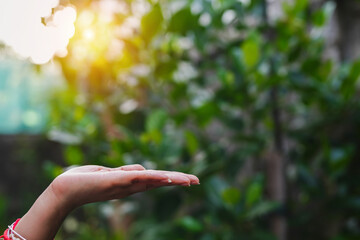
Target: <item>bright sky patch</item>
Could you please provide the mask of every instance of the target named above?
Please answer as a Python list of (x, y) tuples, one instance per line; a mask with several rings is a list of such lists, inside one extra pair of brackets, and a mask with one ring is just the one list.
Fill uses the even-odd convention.
[(39, 64), (43, 64), (47, 62), (56, 55), (62, 56), (66, 55), (66, 48), (71, 37), (73, 36), (75, 31), (74, 22), (76, 18), (76, 10), (72, 7), (68, 7), (59, 6), (59, 0), (0, 0), (0, 41), (9, 46), (19, 55), (24, 58), (30, 58), (32, 62)]

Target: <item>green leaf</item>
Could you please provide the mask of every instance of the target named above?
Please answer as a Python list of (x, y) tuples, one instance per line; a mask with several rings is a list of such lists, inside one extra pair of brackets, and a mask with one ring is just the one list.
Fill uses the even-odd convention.
[(312, 19), (312, 21), (314, 25), (319, 27), (323, 26), (326, 22), (327, 19), (326, 16), (325, 12), (321, 9), (317, 11), (313, 14)]
[(180, 34), (184, 34), (188, 31), (196, 29), (198, 25), (198, 16), (193, 15), (191, 12), (190, 8), (184, 8), (174, 14), (170, 20), (169, 26), (168, 27), (168, 31), (173, 32), (179, 33)]
[(197, 220), (194, 218), (190, 216), (186, 216), (179, 220), (179, 224), (184, 228), (189, 231), (194, 232), (198, 232), (202, 231), (203, 227), (201, 223)]
[(200, 125), (205, 126), (216, 116), (219, 114), (219, 109), (217, 105), (217, 102), (212, 101), (205, 103), (205, 104), (196, 110), (196, 116), (198, 119)]
[(195, 135), (191, 132), (190, 131), (186, 131), (185, 133), (186, 145), (187, 148), (190, 153), (193, 154), (197, 152), (195, 151), (197, 151), (199, 147), (198, 145), (199, 145)]
[(244, 42), (241, 48), (243, 53), (243, 56), (246, 67), (250, 69), (252, 68), (259, 62), (260, 58), (260, 47), (258, 42), (256, 38), (252, 37), (253, 38), (250, 38)]
[(255, 206), (248, 212), (247, 217), (251, 219), (258, 217), (259, 217), (272, 211), (279, 207), (279, 204), (275, 202), (274, 202), (265, 201), (261, 202)]
[(307, 8), (308, 4), (308, 0), (296, 0), (295, 3), (290, 2), (286, 1), (284, 1), (282, 5), (283, 5), (283, 9), (286, 14), (292, 16), (303, 13), (306, 8)]
[(46, 161), (43, 166), (44, 170), (44, 171), (46, 175), (49, 179), (53, 179), (57, 177), (59, 175), (63, 173), (63, 168), (59, 166), (52, 162), (48, 161)]
[(65, 151), (65, 160), (68, 165), (79, 165), (83, 164), (84, 160), (84, 157), (82, 152), (80, 148), (76, 146), (68, 146)]
[(253, 204), (259, 200), (262, 194), (262, 185), (258, 182), (253, 182), (249, 187), (247, 190), (246, 195), (246, 205), (249, 206), (253, 205)]
[(166, 112), (165, 111), (160, 109), (161, 110), (154, 110), (147, 118), (146, 124), (146, 128), (147, 132), (149, 132), (160, 131), (164, 126), (168, 117)]
[(161, 28), (163, 20), (164, 20), (161, 8), (159, 4), (157, 4), (153, 6), (152, 10), (145, 15), (143, 17), (141, 21), (141, 32), (144, 39), (148, 44), (158, 32)]
[[(210, 180), (204, 182), (203, 181), (206, 192), (206, 197), (210, 202), (213, 205), (219, 207), (223, 207), (224, 203), (222, 197), (222, 193), (227, 187), (227, 185), (225, 181), (218, 176), (214, 175), (213, 175)], [(210, 167), (215, 169), (219, 169), (219, 166), (216, 166), (216, 164), (212, 164)]]
[(167, 79), (171, 79), (171, 77), (174, 72), (177, 68), (177, 63), (174, 59), (170, 59), (170, 60), (158, 63), (155, 68), (155, 75), (159, 78)]
[(294, 7), (294, 11), (297, 12), (301, 12), (305, 10), (305, 9), (308, 5), (308, 0), (296, 0)]
[(349, 78), (352, 80), (352, 83), (356, 82), (359, 79), (360, 75), (360, 60), (354, 62), (350, 72)]
[(360, 77), (360, 60), (356, 61), (355, 61), (351, 67), (350, 71), (347, 77), (343, 80), (341, 88), (341, 91), (343, 95), (346, 99), (350, 99), (356, 92), (356, 84)]
[(222, 68), (221, 67), (218, 71), (218, 75), (224, 86), (228, 87), (232, 87), (234, 85), (235, 79), (234, 73), (230, 71), (226, 71), (226, 69)]
[(235, 188), (231, 187), (233, 188), (228, 188), (223, 191), (222, 195), (223, 201), (229, 204), (234, 205), (238, 203), (240, 199), (241, 195), (240, 191), (236, 188)]

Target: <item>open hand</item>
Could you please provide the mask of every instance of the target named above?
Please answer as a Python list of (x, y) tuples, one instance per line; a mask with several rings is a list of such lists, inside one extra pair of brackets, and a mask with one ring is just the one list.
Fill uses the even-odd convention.
[(132, 194), (163, 186), (173, 186), (177, 185), (184, 186), (189, 186), (195, 184), (199, 184), (199, 180), (196, 176), (179, 172), (152, 170), (147, 170), (140, 165), (129, 165), (116, 168), (109, 168), (101, 166), (90, 165), (73, 168), (58, 176), (50, 185), (39, 197), (28, 212), (23, 216), (16, 227), (17, 232), (28, 240), (48, 240), (53, 239), (66, 216), (75, 208), (87, 203), (123, 198)]
[(146, 170), (142, 165), (128, 165), (116, 168), (109, 168), (101, 166), (91, 165), (73, 168), (69, 170), (56, 178), (51, 185), (54, 194), (62, 201), (72, 208), (88, 203), (123, 198), (132, 194), (163, 186), (173, 186), (177, 185), (184, 186), (199, 184), (199, 180), (196, 176), (179, 172), (164, 171), (156, 170)]

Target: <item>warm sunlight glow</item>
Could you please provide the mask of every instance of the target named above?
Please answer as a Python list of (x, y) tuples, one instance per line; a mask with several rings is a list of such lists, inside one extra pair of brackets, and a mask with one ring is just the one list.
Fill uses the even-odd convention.
[[(132, 38), (139, 32), (140, 26), (140, 20), (143, 14), (149, 10), (150, 6), (144, 0), (133, 0), (131, 10), (125, 3), (115, 0), (104, 0), (91, 2), (88, 7), (76, 10), (70, 6), (61, 6), (59, 0), (0, 0), (0, 42), (10, 47), (22, 58), (29, 58), (33, 63), (40, 64), (46, 63), (55, 56), (64, 57), (70, 54), (79, 64), (85, 60), (84, 65), (87, 60), (101, 62), (105, 62), (110, 59), (116, 59), (122, 56), (125, 44), (123, 40)], [(71, 38), (72, 44), (71, 49), (67, 49), (68, 43)]]
[(95, 36), (95, 31), (94, 33), (93, 29), (85, 29), (83, 33), (83, 36), (85, 40), (90, 41), (94, 40)]
[[(76, 11), (73, 7), (67, 6), (68, 7), (58, 6), (60, 0), (0, 0), (0, 41), (11, 47), (19, 55), (24, 58), (30, 58), (35, 64), (43, 64), (47, 62), (57, 54), (64, 55), (70, 38), (74, 35), (75, 30), (74, 26), (74, 22), (76, 18)], [(56, 12), (52, 15), (52, 9)]]
[[(108, 52), (113, 46), (118, 45), (114, 44), (115, 34), (116, 34), (115, 27), (114, 19), (110, 13), (105, 14), (104, 15), (100, 8), (96, 8), (97, 11), (92, 11), (88, 9), (80, 12), (78, 18), (76, 22), (76, 28), (77, 30), (72, 43), (73, 43), (72, 54), (79, 63), (83, 62), (84, 60), (97, 61), (104, 61), (109, 56)], [(113, 49), (115, 49), (117, 54), (119, 51), (118, 47)]]

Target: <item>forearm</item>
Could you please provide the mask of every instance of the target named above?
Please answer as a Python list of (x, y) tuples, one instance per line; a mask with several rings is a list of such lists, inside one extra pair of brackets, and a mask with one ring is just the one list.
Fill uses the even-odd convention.
[(196, 176), (177, 172), (151, 170), (147, 170), (140, 165), (135, 164), (116, 168), (108, 168), (94, 165), (84, 166), (72, 169), (58, 176), (40, 196), (36, 201), (31, 208), (21, 219), (16, 226), (15, 231), (27, 240), (52, 240), (55, 236), (62, 223), (68, 214), (75, 208), (90, 202), (96, 202), (123, 198), (132, 194), (163, 186), (189, 186), (192, 184), (199, 184), (199, 180)]
[(21, 219), (16, 227), (15, 231), (28, 240), (49, 240), (54, 239), (55, 236), (62, 223), (66, 217), (71, 211), (72, 209), (61, 202), (52, 190), (51, 184), (39, 197), (30, 209)]

